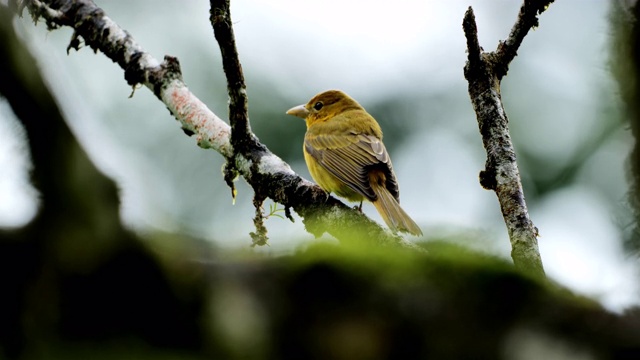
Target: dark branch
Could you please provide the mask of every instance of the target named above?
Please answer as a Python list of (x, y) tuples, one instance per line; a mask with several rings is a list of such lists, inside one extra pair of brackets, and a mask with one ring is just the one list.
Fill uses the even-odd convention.
[(546, 10), (554, 0), (525, 0), (522, 5), (516, 22), (512, 28), (508, 38), (504, 41), (499, 43), (496, 53), (496, 74), (500, 80), (507, 73), (510, 62), (514, 59), (521, 44), (530, 29), (537, 27), (539, 23), (537, 16)]
[(467, 42), (468, 56), (468, 62), (470, 67), (476, 67), (481, 64), (482, 49), (479, 43), (477, 35), (477, 27), (474, 13), (472, 7), (469, 7), (465, 14), (463, 21), (463, 28)]
[[(210, 21), (214, 31), (214, 35), (221, 51), (223, 69), (226, 76), (229, 99), (229, 119), (231, 127), (231, 143), (234, 149), (234, 155), (238, 154), (253, 153), (256, 149), (261, 154), (266, 152), (264, 146), (252, 134), (250, 127), (248, 111), (248, 102), (243, 72), (236, 46), (231, 17), (229, 0), (211, 0), (210, 5)], [(267, 244), (267, 230), (262, 221), (262, 205), (264, 198), (256, 193), (253, 203), (255, 207), (256, 215), (254, 222), (257, 231), (250, 233), (254, 244), (262, 245)], [(225, 166), (225, 181), (230, 188), (235, 201), (236, 190), (233, 181), (229, 181), (229, 173), (237, 172), (234, 157), (227, 159)], [(258, 201), (255, 199), (263, 199)]]
[(227, 88), (230, 99), (229, 104), (229, 119), (232, 130), (231, 141), (232, 145), (236, 148), (245, 141), (252, 141), (251, 131), (248, 113), (248, 101), (246, 91), (246, 86), (238, 52), (236, 47), (230, 12), (230, 0), (210, 0), (210, 20), (213, 27), (215, 37), (218, 43), (221, 52), (223, 68), (227, 79)]

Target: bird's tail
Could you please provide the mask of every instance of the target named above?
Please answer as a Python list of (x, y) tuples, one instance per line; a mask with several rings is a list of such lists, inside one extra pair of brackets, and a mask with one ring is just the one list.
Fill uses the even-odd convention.
[(372, 189), (377, 196), (377, 199), (373, 203), (387, 225), (394, 231), (406, 232), (417, 236), (421, 236), (422, 232), (418, 226), (402, 208), (391, 193), (386, 188), (383, 183), (376, 181), (371, 181)]

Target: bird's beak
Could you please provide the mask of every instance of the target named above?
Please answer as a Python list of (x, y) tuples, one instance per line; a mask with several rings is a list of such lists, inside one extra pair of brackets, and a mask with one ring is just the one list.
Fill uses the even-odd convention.
[(295, 116), (301, 118), (305, 119), (309, 115), (309, 111), (306, 109), (305, 105), (300, 105), (289, 109), (286, 113), (286, 114)]

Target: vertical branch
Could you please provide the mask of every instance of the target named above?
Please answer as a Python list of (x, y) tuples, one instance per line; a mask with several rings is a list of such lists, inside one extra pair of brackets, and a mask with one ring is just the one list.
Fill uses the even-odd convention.
[(625, 240), (625, 247), (635, 255), (640, 257), (640, 105), (638, 101), (640, 97), (640, 1), (613, 1), (611, 9), (610, 20), (613, 35), (611, 41), (610, 49), (611, 53), (610, 68), (617, 82), (619, 95), (623, 102), (623, 116), (628, 123), (635, 142), (629, 156), (630, 172), (630, 181), (629, 202), (633, 208), (635, 219), (635, 224), (632, 231)]
[(251, 139), (251, 132), (248, 113), (248, 102), (244, 77), (235, 41), (230, 12), (230, 0), (210, 0), (210, 19), (214, 32), (215, 39), (217, 40), (221, 52), (223, 68), (227, 79), (227, 88), (230, 99), (229, 104), (229, 118), (232, 130), (231, 141), (232, 146), (239, 148), (242, 144)]
[[(223, 68), (227, 81), (227, 87), (229, 98), (229, 119), (231, 127), (231, 135), (230, 142), (234, 149), (234, 154), (228, 158), (227, 162), (223, 168), (224, 178), (231, 190), (232, 197), (235, 202), (236, 190), (234, 182), (238, 174), (236, 162), (241, 155), (257, 150), (264, 153), (267, 149), (259, 143), (251, 131), (248, 112), (248, 100), (246, 92), (246, 86), (238, 52), (236, 46), (230, 11), (230, 0), (210, 0), (210, 19), (214, 32), (215, 39), (218, 43), (221, 53)], [(249, 233), (253, 240), (252, 246), (268, 244), (267, 230), (263, 222), (262, 207), (265, 197), (256, 189), (253, 203), (256, 214), (253, 221), (257, 231)]]
[(529, 217), (516, 159), (515, 150), (510, 137), (507, 114), (502, 103), (500, 88), (500, 81), (507, 72), (509, 63), (515, 58), (518, 49), (529, 29), (538, 24), (537, 15), (545, 9), (553, 0), (541, 1), (525, 0), (522, 6), (517, 20), (507, 40), (500, 43), (496, 51), (487, 53), (482, 50), (477, 37), (477, 27), (473, 10), (470, 6), (463, 19), (463, 28), (467, 43), (468, 59), (464, 69), (464, 74), (469, 84), (468, 88), (471, 101), (476, 114), (479, 128), (487, 155), (485, 169), (480, 172), (480, 184), (486, 189), (495, 191), (498, 198), (512, 247), (511, 255), (515, 266), (539, 277), (545, 276), (537, 241), (538, 231)]

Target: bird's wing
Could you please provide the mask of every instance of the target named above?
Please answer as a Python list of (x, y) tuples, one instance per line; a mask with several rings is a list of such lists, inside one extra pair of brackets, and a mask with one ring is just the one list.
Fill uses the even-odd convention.
[(305, 149), (321, 166), (342, 181), (352, 189), (370, 200), (375, 200), (377, 197), (371, 188), (369, 174), (372, 169), (378, 169), (384, 173), (386, 181), (385, 186), (398, 201), (399, 193), (398, 187), (389, 156), (382, 141), (374, 136), (352, 133), (351, 134), (327, 135), (314, 135), (305, 137)]

